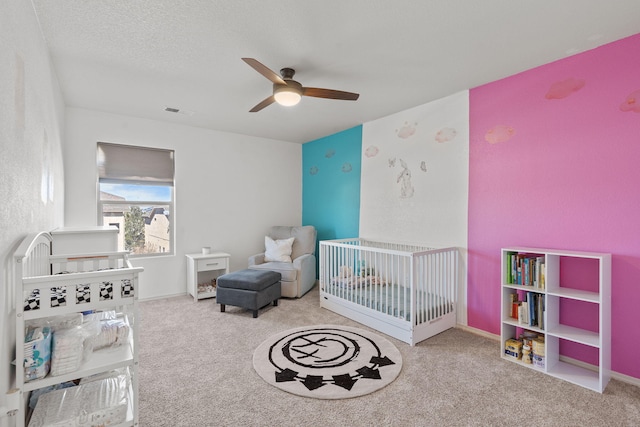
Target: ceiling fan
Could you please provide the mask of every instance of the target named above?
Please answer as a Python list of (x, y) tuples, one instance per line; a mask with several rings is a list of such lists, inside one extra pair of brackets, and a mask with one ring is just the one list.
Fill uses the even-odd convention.
[(273, 94), (262, 101), (252, 108), (249, 112), (257, 112), (275, 102), (285, 106), (292, 106), (297, 104), (303, 95), (312, 97), (356, 101), (360, 94), (336, 90), (319, 88), (304, 87), (298, 82), (292, 79), (296, 71), (291, 68), (282, 68), (279, 75), (255, 59), (251, 58), (243, 58), (241, 59), (273, 83)]

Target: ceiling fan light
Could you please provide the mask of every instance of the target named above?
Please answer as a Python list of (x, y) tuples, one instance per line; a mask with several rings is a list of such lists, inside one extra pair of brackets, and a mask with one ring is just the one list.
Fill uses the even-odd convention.
[(278, 104), (285, 106), (293, 106), (299, 103), (301, 99), (301, 94), (294, 88), (284, 86), (286, 87), (278, 88), (274, 91), (274, 98)]

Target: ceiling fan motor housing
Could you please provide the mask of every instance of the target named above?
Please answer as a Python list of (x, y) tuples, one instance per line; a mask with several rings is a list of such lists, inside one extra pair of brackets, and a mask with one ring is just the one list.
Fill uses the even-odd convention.
[(276, 94), (276, 93), (285, 90), (283, 91), (295, 92), (301, 95), (303, 91), (302, 86), (299, 82), (292, 80), (286, 80), (287, 85), (277, 84), (273, 84), (273, 93)]
[(288, 80), (292, 79), (295, 74), (295, 70), (291, 68), (282, 68), (280, 71), (280, 73), (283, 79)]

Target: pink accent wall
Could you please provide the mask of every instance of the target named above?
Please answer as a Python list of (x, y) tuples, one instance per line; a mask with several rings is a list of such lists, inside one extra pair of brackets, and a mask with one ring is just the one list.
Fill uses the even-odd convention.
[[(640, 34), (470, 90), (470, 140), (468, 270), (468, 322), (470, 326), (497, 334), (500, 330), (500, 248), (508, 246), (526, 246), (612, 253), (612, 370), (640, 379), (640, 223), (640, 109), (633, 93), (640, 90)], [(566, 344), (561, 351), (568, 356), (594, 363), (597, 353)], [(585, 309), (569, 305), (564, 308), (568, 317), (579, 318)]]

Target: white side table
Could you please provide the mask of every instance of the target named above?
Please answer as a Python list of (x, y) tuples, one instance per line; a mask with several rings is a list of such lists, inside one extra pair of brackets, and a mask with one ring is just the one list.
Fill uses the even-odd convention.
[(194, 254), (187, 254), (187, 287), (189, 294), (193, 296), (195, 301), (206, 298), (215, 297), (216, 293), (215, 283), (218, 277), (229, 272), (229, 263), (230, 255), (222, 252), (213, 252), (215, 253), (205, 254), (200, 253)]

